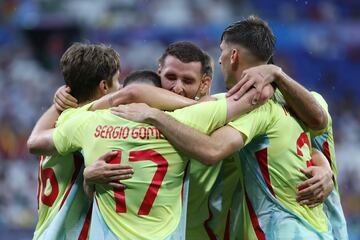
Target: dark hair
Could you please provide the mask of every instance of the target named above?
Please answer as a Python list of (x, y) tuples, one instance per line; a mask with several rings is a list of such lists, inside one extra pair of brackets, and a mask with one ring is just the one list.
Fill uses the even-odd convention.
[(71, 94), (81, 102), (87, 101), (94, 97), (97, 87), (101, 80), (105, 80), (110, 88), (112, 85), (112, 79), (114, 75), (120, 68), (120, 63), (119, 56), (115, 50), (108, 46), (101, 44), (95, 44), (73, 43), (66, 51), (61, 58), (60, 62), (60, 66), (65, 82), (71, 89)]
[(271, 56), (267, 63), (268, 64), (275, 64), (273, 56)]
[(141, 70), (130, 73), (125, 79), (124, 78), (123, 85), (124, 87), (130, 84), (135, 83), (140, 83), (151, 84), (157, 87), (161, 87), (161, 81), (159, 75), (153, 71), (149, 70)]
[(266, 22), (259, 18), (255, 16), (250, 16), (243, 20), (234, 23), (226, 28), (223, 33), (221, 37), (221, 41), (237, 44), (247, 49), (255, 56), (260, 60), (267, 62), (273, 54), (275, 49), (275, 38), (270, 28)]
[(200, 62), (201, 64), (201, 73), (204, 74), (205, 72), (205, 64), (206, 58), (203, 51), (193, 43), (186, 41), (181, 41), (170, 44), (165, 51), (162, 55), (159, 60), (159, 64), (162, 66), (164, 63), (166, 57), (170, 55), (171, 56), (175, 57), (184, 63), (196, 62)]
[(209, 55), (204, 51), (203, 53), (204, 55), (205, 60), (204, 63), (204, 74), (211, 77), (212, 78), (213, 78), (213, 74), (214, 62), (211, 56)]

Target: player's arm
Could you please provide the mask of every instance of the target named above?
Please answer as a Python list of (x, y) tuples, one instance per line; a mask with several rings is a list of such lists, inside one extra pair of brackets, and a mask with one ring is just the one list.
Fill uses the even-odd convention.
[(275, 79), (276, 84), (283, 95), (287, 103), (290, 107), (301, 120), (310, 128), (315, 130), (319, 130), (324, 129), (327, 125), (328, 118), (326, 112), (307, 89), (294, 80), (284, 72), (280, 71)]
[(54, 129), (49, 129), (47, 130), (43, 130), (35, 134), (31, 134), (33, 135), (28, 139), (27, 144), (28, 149), (31, 154), (40, 155), (51, 155), (57, 152), (52, 138)]
[[(175, 147), (199, 160), (206, 165), (212, 165), (222, 160), (236, 151), (240, 150), (244, 146), (247, 139), (246, 135), (232, 127), (228, 126), (225, 126), (215, 131), (209, 136), (183, 125), (178, 125), (179, 129), (175, 131), (170, 127), (175, 126), (175, 122), (172, 123), (168, 122), (164, 119), (159, 119), (151, 122), (161, 130), (161, 131)], [(227, 114), (226, 123), (254, 109), (260, 105), (265, 103), (273, 94), (273, 88), (269, 85), (264, 88), (262, 94), (254, 106), (253, 98), (256, 93), (256, 89), (251, 89), (238, 100), (235, 100), (233, 96), (227, 98)]]
[(41, 116), (35, 125), (28, 139), (27, 144), (29, 151), (33, 154), (43, 154), (47, 155), (53, 153), (55, 150), (53, 144), (51, 144), (52, 138), (51, 139), (52, 134), (52, 130), (55, 126), (57, 120), (61, 113), (65, 108), (62, 108), (62, 105), (67, 104), (68, 107), (73, 107), (74, 105), (73, 100), (74, 102), (74, 98), (65, 99), (67, 98), (63, 95), (69, 94), (70, 89), (64, 85), (59, 88), (56, 92), (53, 100), (54, 104)]
[[(173, 110), (191, 105), (197, 103), (196, 101), (179, 95), (164, 89), (145, 84), (132, 84), (119, 90), (114, 93), (104, 96), (93, 103), (90, 110), (106, 109), (111, 107), (116, 106), (123, 104), (136, 103), (145, 103), (152, 107), (157, 108), (163, 110)], [(67, 108), (75, 106), (77, 103), (76, 99), (71, 96), (69, 92), (66, 92), (64, 88), (55, 98), (59, 104), (62, 109), (67, 109)]]
[(314, 165), (300, 170), (310, 179), (305, 181), (298, 185), (297, 200), (300, 204), (307, 205), (312, 208), (324, 202), (333, 189), (334, 185), (332, 180), (333, 174), (329, 163), (324, 155), (318, 150), (313, 148), (311, 155)]
[[(308, 90), (301, 85), (289, 76), (280, 68), (274, 65), (269, 64), (267, 65), (262, 65), (245, 70), (241, 79), (228, 93), (229, 96), (234, 95), (236, 99), (243, 95), (249, 88), (254, 87), (259, 93), (255, 96), (259, 96), (263, 87), (273, 82), (275, 83), (283, 95), (286, 102), (297, 116), (310, 128), (314, 130), (319, 130), (324, 129), (327, 125), (328, 118), (325, 111)], [(257, 98), (255, 97), (255, 102)]]
[[(28, 142), (28, 148), (32, 154), (40, 154), (49, 155), (60, 152), (60, 153), (65, 154), (75, 151), (75, 149), (79, 144), (73, 142), (75, 138), (74, 137), (77, 128), (82, 124), (77, 122), (77, 119), (73, 120), (69, 120), (56, 129), (49, 129), (41, 132), (34, 141), (30, 140)], [(116, 153), (110, 152), (100, 157), (90, 165), (85, 168), (84, 173), (85, 185), (87, 185), (87, 190), (90, 190), (94, 184), (107, 184), (115, 188), (120, 188), (124, 186), (117, 181), (131, 178), (133, 173), (132, 165), (120, 164), (112, 164), (108, 163)], [(55, 133), (58, 137), (53, 137)], [(39, 121), (44, 119), (42, 117)], [(57, 141), (57, 144), (54, 142)]]
[(145, 84), (132, 84), (128, 86), (113, 94), (115, 96), (110, 96), (112, 99), (113, 105), (107, 107), (117, 106), (121, 104), (136, 103), (145, 103), (152, 107), (157, 108), (162, 110), (166, 110), (170, 111), (192, 105), (198, 103), (195, 100), (184, 97), (167, 90), (149, 85)]
[(208, 165), (212, 165), (226, 158), (226, 157), (239, 150), (243, 147), (246, 140), (246, 137), (241, 133), (233, 128), (229, 126), (225, 126), (219, 129), (214, 132), (209, 136), (207, 135), (187, 127), (179, 129), (177, 136), (172, 133), (170, 128), (161, 126), (160, 128), (162, 133), (165, 135), (171, 144), (181, 151), (191, 156), (195, 159), (200, 160), (204, 164)]
[[(111, 110), (115, 115), (139, 122), (145, 122), (153, 125), (158, 128), (161, 132), (174, 147), (180, 151), (198, 160), (207, 165), (215, 164), (242, 147), (244, 144), (244, 138), (239, 132), (228, 126), (223, 127), (217, 130), (210, 136), (209, 136), (194, 129), (179, 122), (174, 118), (157, 109), (148, 107), (146, 104), (133, 104), (130, 106), (120, 106)], [(227, 144), (223, 144), (225, 140)]]
[[(143, 105), (123, 106), (111, 109), (113, 113), (119, 116), (136, 121), (146, 122), (156, 126), (177, 149), (201, 161), (205, 164), (214, 164), (236, 151), (242, 148), (246, 139), (244, 135), (231, 127), (226, 126), (216, 131), (210, 136), (197, 131), (192, 128), (180, 123), (175, 119), (156, 109), (147, 107), (144, 103)], [(251, 103), (252, 95), (255, 91), (251, 90), (238, 101), (236, 101), (231, 97), (227, 99), (227, 114), (226, 121), (228, 122), (234, 118), (255, 108), (256, 106)], [(268, 93), (272, 93), (271, 89)], [(225, 140), (227, 144), (223, 144)]]
[(27, 146), (31, 154), (41, 154), (48, 155), (52, 153), (56, 150), (52, 142), (52, 134), (55, 123), (58, 118), (60, 114), (58, 110), (55, 107), (55, 105), (52, 105), (40, 118), (33, 129), (27, 142)]

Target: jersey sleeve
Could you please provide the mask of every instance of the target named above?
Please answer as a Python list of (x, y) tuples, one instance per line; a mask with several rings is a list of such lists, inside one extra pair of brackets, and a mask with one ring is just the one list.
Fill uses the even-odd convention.
[(245, 145), (249, 143), (255, 136), (262, 134), (264, 134), (268, 128), (272, 118), (270, 112), (271, 112), (268, 108), (272, 107), (271, 106), (270, 99), (268, 102), (256, 109), (244, 115), (229, 123), (228, 125), (232, 127), (241, 133), (246, 137)]
[(168, 113), (170, 115), (180, 122), (191, 127), (196, 129), (204, 133), (210, 133), (218, 128), (222, 127), (226, 124), (227, 110), (227, 103), (226, 99), (221, 99), (221, 100), (205, 102), (194, 105)]
[(85, 131), (82, 129), (86, 126), (86, 122), (92, 114), (92, 112), (84, 111), (80, 114), (78, 114), (57, 127), (53, 133), (53, 141), (56, 148), (59, 154), (64, 155), (68, 153), (76, 151), (81, 149), (81, 144), (84, 138)]
[(312, 91), (311, 93), (313, 96), (324, 110), (325, 110), (326, 113), (328, 118), (328, 122), (326, 127), (324, 129), (316, 131), (314, 130), (309, 129), (309, 130), (311, 137), (312, 138), (322, 134), (328, 130), (328, 128), (332, 126), (332, 120), (330, 115), (328, 111), (328, 105), (325, 100), (321, 95), (316, 92)]

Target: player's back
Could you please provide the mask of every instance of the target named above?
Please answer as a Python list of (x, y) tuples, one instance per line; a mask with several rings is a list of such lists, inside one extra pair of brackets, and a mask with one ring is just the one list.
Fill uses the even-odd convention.
[(338, 182), (337, 178), (338, 176), (337, 165), (336, 161), (335, 150), (332, 125), (332, 119), (328, 111), (328, 106), (326, 102), (321, 95), (315, 92), (311, 92), (312, 94), (318, 102), (323, 108), (326, 112), (328, 116), (328, 123), (325, 129), (319, 134), (316, 132), (311, 132), (311, 137), (312, 143), (314, 147), (322, 152), (325, 156), (329, 162), (330, 165), (334, 176), (334, 182), (335, 188), (337, 192), (339, 191), (338, 186)]
[[(78, 152), (75, 152), (64, 155), (56, 154), (49, 156), (41, 156), (39, 161), (38, 184), (38, 221), (34, 233), (34, 239), (43, 239), (58, 238), (62, 236), (66, 238), (78, 238), (84, 226), (85, 218), (90, 204), (82, 189), (82, 185), (83, 179), (82, 174), (84, 163), (82, 155)], [(85, 106), (77, 109), (68, 109), (61, 114), (57, 122), (57, 127), (73, 117), (76, 117), (82, 111), (86, 111), (89, 106)]]
[(312, 164), (310, 155), (311, 147), (306, 128), (295, 118), (289, 112), (286, 108), (273, 100), (269, 100), (266, 104), (229, 124), (247, 136), (246, 145), (240, 152), (243, 187), (243, 215), (245, 223), (244, 235), (256, 237), (264, 236), (276, 239), (283, 238), (297, 237), (301, 239), (311, 238), (316, 239), (328, 230), (328, 222), (321, 206), (311, 209), (306, 206), (302, 206), (296, 202), (297, 185), (307, 178), (298, 170)]
[(152, 126), (133, 122), (120, 118), (115, 117), (107, 111), (97, 111), (91, 122), (86, 127), (89, 140), (82, 148), (87, 165), (104, 153), (111, 151), (118, 151), (118, 156), (113, 159), (112, 163), (132, 164), (135, 173), (132, 178), (121, 182), (127, 186), (125, 190), (114, 191), (111, 187), (103, 185), (96, 185), (96, 198), (99, 209), (106, 223), (114, 234), (122, 239), (162, 239), (175, 230), (180, 220), (181, 208), (181, 192), (185, 168), (187, 163), (164, 138), (156, 128)]
[[(103, 154), (109, 151), (118, 151), (118, 156), (111, 162), (116, 163), (127, 163), (132, 165), (134, 169), (133, 177), (123, 182), (128, 187), (123, 191), (114, 191), (109, 187), (96, 185), (96, 202), (104, 221), (100, 228), (108, 228), (107, 235), (110, 231), (116, 238), (125, 239), (164, 239), (174, 232), (180, 220), (181, 210), (181, 194), (185, 168), (187, 163), (163, 137), (157, 129), (152, 126), (133, 122), (114, 116), (107, 110), (84, 113), (82, 117), (66, 123), (62, 128), (58, 128), (54, 133), (54, 142), (58, 151), (63, 154), (67, 152), (82, 148), (86, 165), (91, 163)], [(178, 110), (171, 114), (176, 119), (203, 132), (208, 133), (224, 125), (226, 118), (226, 100), (209, 103), (204, 103)], [(92, 219), (90, 234), (91, 239), (94, 220)], [(102, 239), (105, 235), (92, 237), (94, 239)]]
[(186, 239), (192, 240), (213, 238), (220, 239), (227, 239), (229, 235), (230, 222), (229, 221), (232, 196), (239, 179), (239, 171), (238, 166), (239, 162), (238, 155), (236, 154), (228, 157), (214, 166), (207, 166), (195, 160), (191, 160), (190, 169), (190, 178), (187, 219), (186, 234)]
[(324, 129), (319, 136), (317, 132), (311, 132), (311, 139), (313, 147), (321, 151), (325, 156), (328, 160), (332, 170), (333, 174), (334, 189), (327, 198), (324, 203), (324, 209), (327, 216), (331, 224), (333, 230), (334, 239), (348, 239), (347, 229), (345, 217), (343, 211), (341, 204), (339, 192), (338, 179), (337, 165), (335, 153), (335, 147), (333, 135), (332, 123), (332, 119), (328, 111), (328, 106), (326, 102), (321, 95), (315, 92), (312, 92), (313, 96), (315, 97), (318, 102), (328, 114), (328, 123), (325, 129)]

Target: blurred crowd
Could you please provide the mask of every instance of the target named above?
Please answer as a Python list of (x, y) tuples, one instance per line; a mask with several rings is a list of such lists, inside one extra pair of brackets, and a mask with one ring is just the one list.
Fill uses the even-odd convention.
[[(277, 50), (274, 58), (276, 64), (280, 66), (291, 76), (310, 89), (319, 92), (327, 100), (333, 121), (341, 193), (344, 209), (349, 225), (350, 236), (356, 240), (360, 235), (360, 151), (360, 108), (356, 106), (360, 101), (360, 88), (357, 82), (360, 71), (360, 1), (352, 0), (312, 1), (294, 0), (290, 1), (280, 0), (276, 1), (256, 0), (249, 1), (191, 0), (179, 1), (175, 0), (159, 1), (106, 0), (98, 1), (74, 0), (53, 1), (49, 0), (2, 0), (0, 4), (0, 97), (0, 171), (0, 233), (3, 229), (12, 228), (31, 229), (36, 221), (36, 210), (37, 160), (27, 152), (26, 141), (35, 122), (51, 104), (54, 92), (63, 83), (58, 64), (61, 55), (71, 42), (77, 41), (98, 42), (109, 44), (119, 52), (121, 60), (122, 78), (131, 71), (143, 68), (156, 70), (158, 58), (169, 42), (180, 40), (190, 40), (209, 52), (216, 62), (219, 55), (218, 47), (222, 30), (232, 22), (254, 13), (269, 22), (277, 38)], [(217, 93), (225, 90), (219, 67), (216, 63), (215, 74), (212, 92)]]

